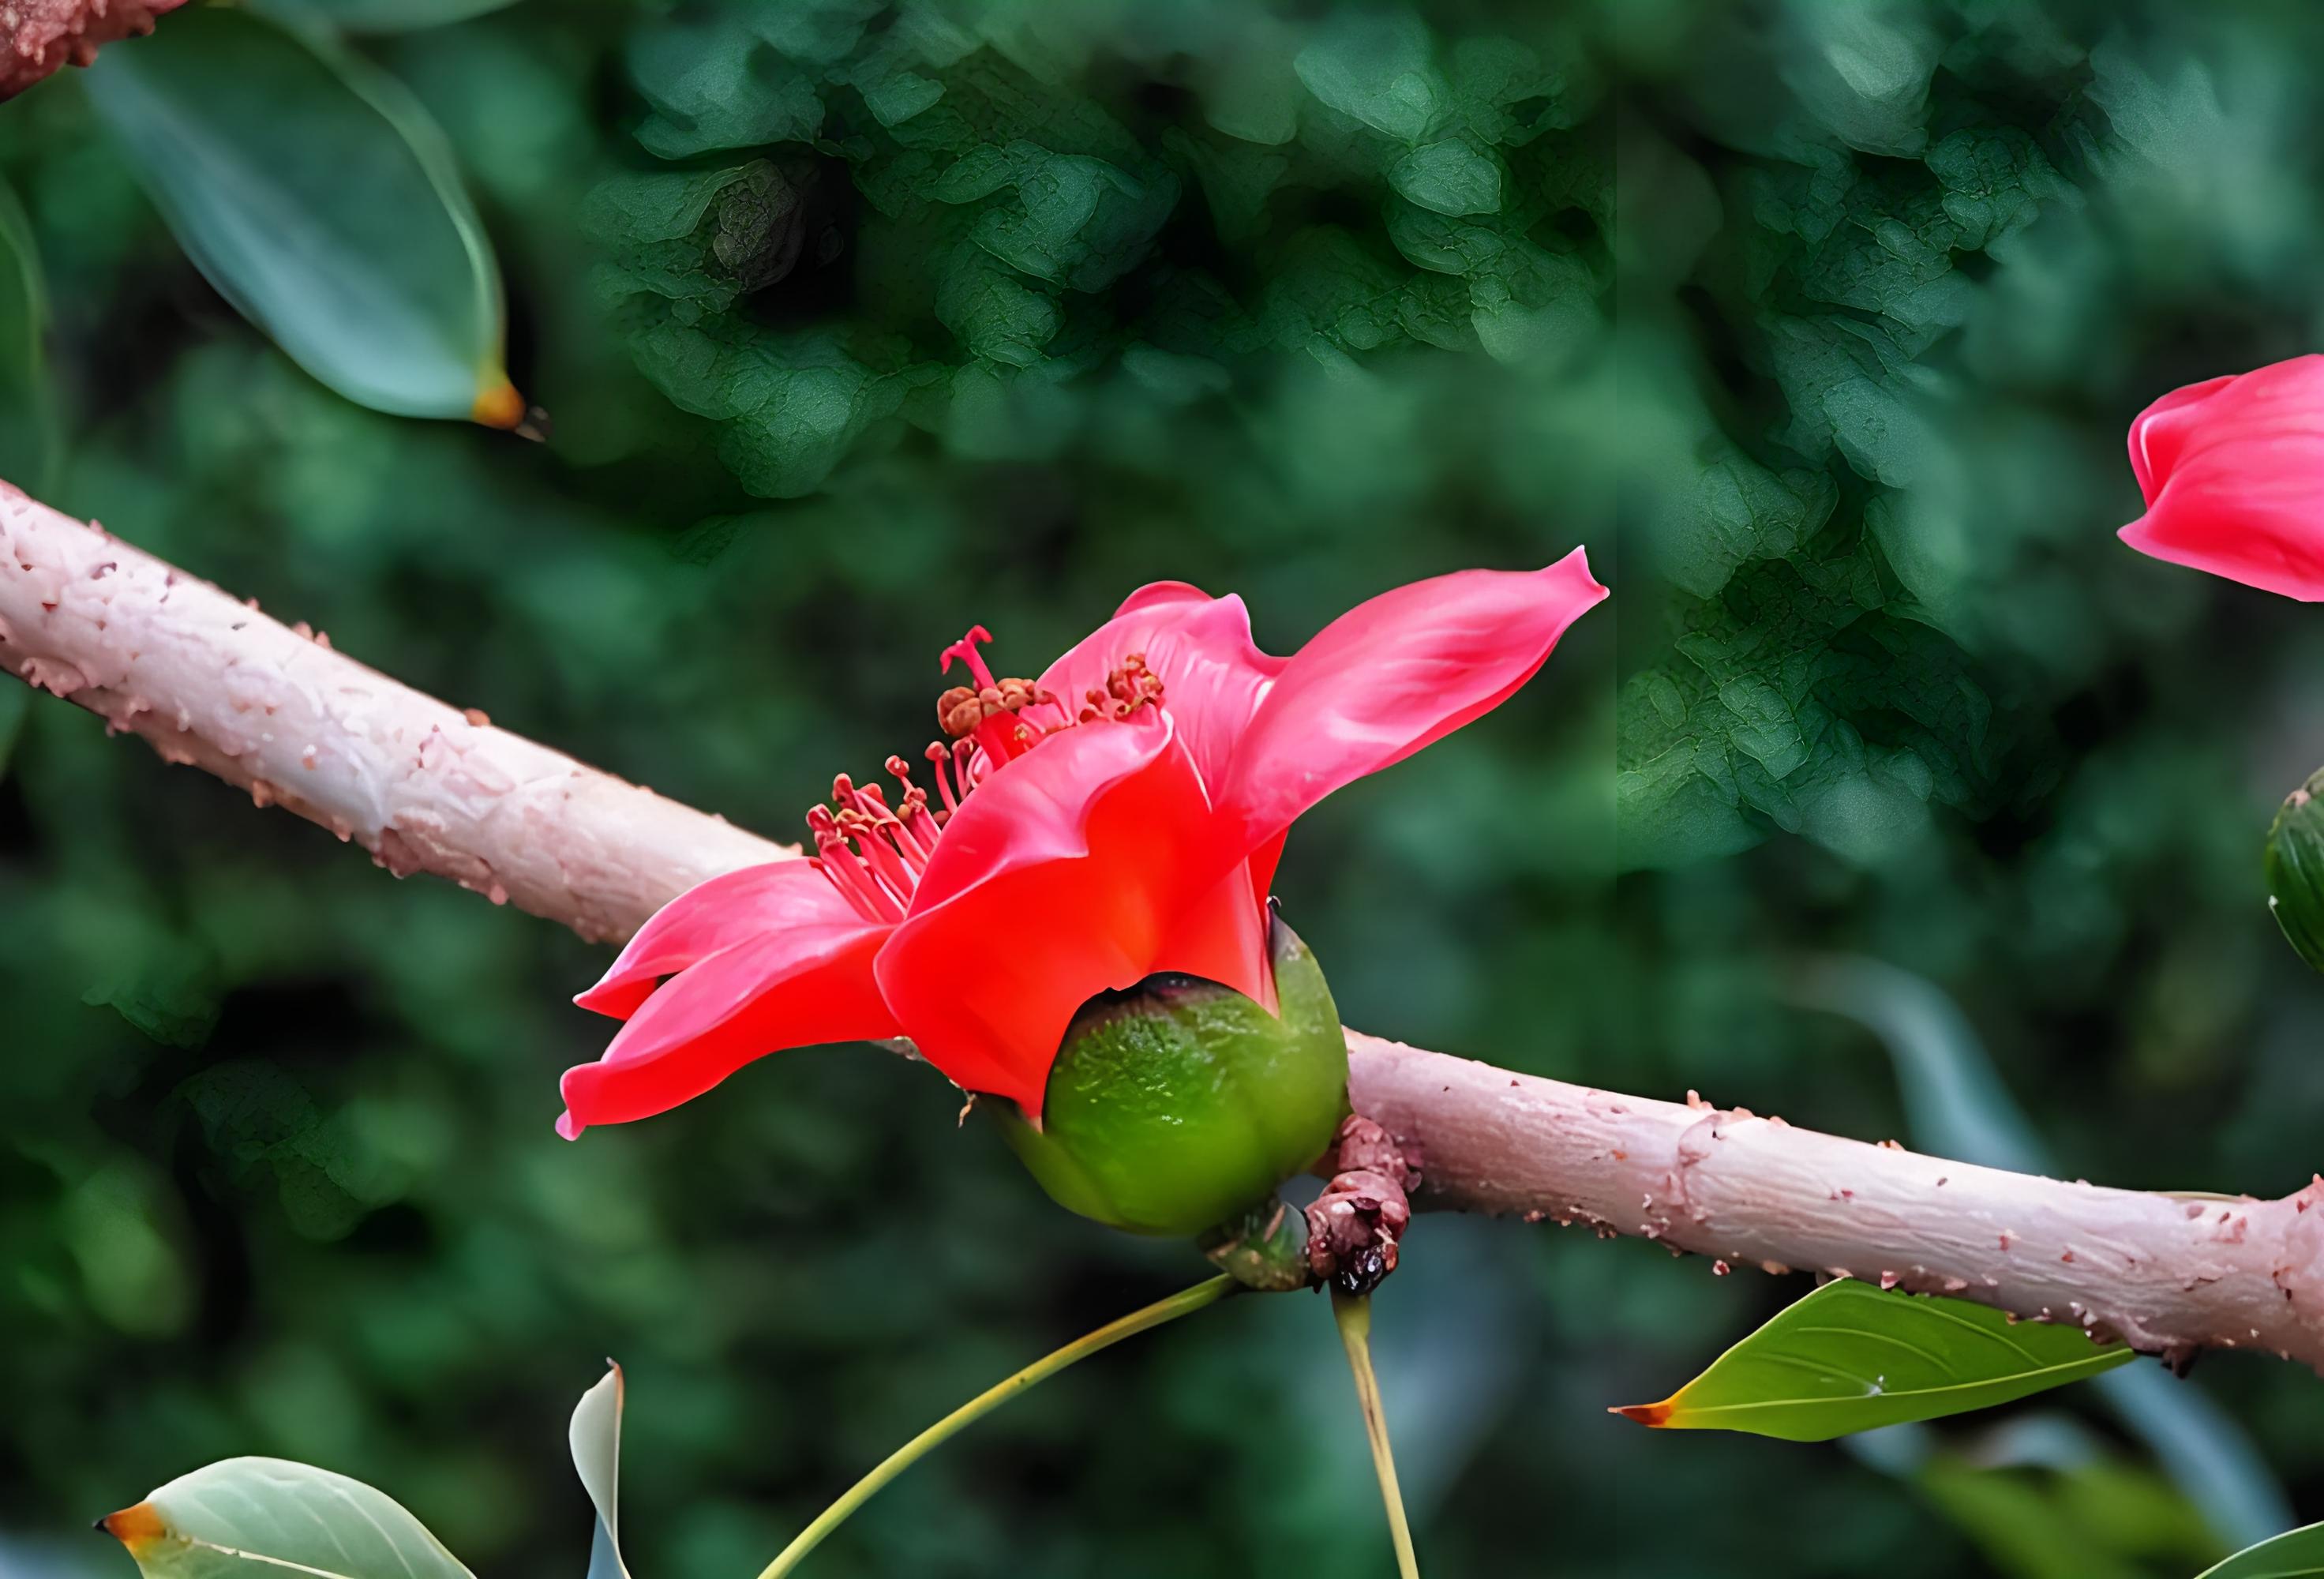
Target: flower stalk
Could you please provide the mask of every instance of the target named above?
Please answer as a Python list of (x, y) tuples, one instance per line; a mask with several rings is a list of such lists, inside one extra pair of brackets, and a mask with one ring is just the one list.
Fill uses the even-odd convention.
[(1154, 1303), (1080, 1337), (1016, 1372), (941, 1418), (890, 1454), (822, 1512), (760, 1573), (759, 1579), (782, 1579), (792, 1573), (820, 1543), (876, 1494), (923, 1456), (978, 1419), (1073, 1364), (1121, 1341), (1215, 1304), (1241, 1287), (1231, 1278), (1222, 1274)]
[(1334, 1319), (1350, 1363), (1396, 1554), (1400, 1579), (1419, 1579), (1419, 1567), (1399, 1490), (1379, 1385), (1370, 1353), (1370, 1305), (1369, 1294), (1349, 1294), (1335, 1286), (1332, 1295)]

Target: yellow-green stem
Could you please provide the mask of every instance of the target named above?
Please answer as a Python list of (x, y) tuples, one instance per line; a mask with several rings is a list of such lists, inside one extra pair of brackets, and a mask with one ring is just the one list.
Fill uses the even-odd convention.
[(998, 1383), (923, 1431), (880, 1464), (816, 1518), (762, 1571), (758, 1579), (784, 1579), (830, 1533), (912, 1464), (970, 1424), (1058, 1371), (1126, 1338), (1205, 1307), (1239, 1289), (1234, 1279), (1222, 1275), (1169, 1297), (1087, 1334)]
[(1399, 1490), (1378, 1382), (1370, 1354), (1370, 1308), (1369, 1296), (1348, 1296), (1334, 1288), (1332, 1297), (1335, 1319), (1350, 1362), (1389, 1527), (1401, 1579), (1419, 1579), (1418, 1565)]

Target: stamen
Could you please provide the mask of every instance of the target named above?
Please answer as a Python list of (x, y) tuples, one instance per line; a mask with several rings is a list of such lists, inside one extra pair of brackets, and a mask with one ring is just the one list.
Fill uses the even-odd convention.
[(894, 921), (902, 920), (906, 903), (901, 896), (889, 892), (851, 847), (838, 820), (828, 808), (818, 805), (809, 810), (806, 820), (817, 845), (817, 866), (868, 921)]
[(839, 828), (853, 840), (869, 873), (901, 904), (907, 904), (917, 886), (916, 879), (887, 841), (878, 836), (877, 819), (864, 813), (852, 809), (840, 812), (837, 818)]
[(908, 791), (905, 803), (899, 812), (898, 836), (899, 845), (904, 846), (907, 858), (914, 863), (917, 870), (924, 871), (927, 862), (933, 856), (939, 828), (927, 806), (925, 791), (915, 787)]
[(947, 826), (985, 777), (1057, 732), (1100, 721), (1126, 721), (1163, 702), (1164, 687), (1140, 653), (1127, 654), (1078, 708), (1031, 679), (995, 677), (978, 649), (993, 639), (984, 627), (975, 626), (943, 653), (943, 671), (961, 660), (976, 684), (948, 688), (937, 700), (938, 719), (950, 741), (931, 743), (923, 754), (931, 766), (940, 808), (911, 780), (909, 764), (900, 755), (887, 758), (885, 767), (897, 781), (899, 799), (893, 807), (877, 784), (857, 786), (846, 773), (834, 776), (830, 806), (816, 806), (807, 816), (817, 848), (813, 863), (867, 921), (900, 921)]
[(941, 742), (929, 743), (924, 754), (932, 766), (944, 805), (939, 820), (946, 819), (958, 810), (959, 801), (954, 790), (949, 767), (952, 758), (952, 750)]
[(928, 807), (927, 792), (911, 782), (909, 763), (899, 755), (891, 755), (884, 765), (903, 789), (903, 800), (898, 810), (897, 842), (916, 871), (924, 871), (927, 859), (933, 855), (936, 838), (941, 827)]
[(857, 791), (859, 805), (871, 808), (861, 813), (870, 822), (870, 835), (901, 858), (914, 886), (926, 857), (904, 825), (903, 819), (887, 806), (883, 792), (875, 785), (866, 785)]

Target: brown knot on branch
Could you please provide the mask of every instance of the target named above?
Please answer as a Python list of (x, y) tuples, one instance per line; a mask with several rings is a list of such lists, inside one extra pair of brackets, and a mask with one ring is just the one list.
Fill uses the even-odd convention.
[(1358, 1114), (1342, 1122), (1331, 1152), (1321, 1166), (1333, 1170), (1323, 1191), (1308, 1209), (1307, 1260), (1312, 1278), (1351, 1297), (1367, 1295), (1397, 1268), (1400, 1236), (1412, 1215), (1407, 1194), (1420, 1183), (1417, 1150), (1408, 1153), (1382, 1126)]

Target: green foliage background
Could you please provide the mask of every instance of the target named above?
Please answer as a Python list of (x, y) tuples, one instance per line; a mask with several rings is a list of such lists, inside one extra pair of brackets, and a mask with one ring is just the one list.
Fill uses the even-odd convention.
[[(923, 738), (938, 647), (981, 621), (1029, 669), (1150, 577), (1242, 589), (1278, 651), (1385, 586), (1468, 564), (1537, 565), (1583, 541), (1616, 593), (1511, 706), (1304, 823), (1278, 885), (1355, 1025), (1568, 1079), (1738, 1103), (1867, 1137), (1910, 1131), (1877, 1043), (1784, 997), (1803, 954), (1869, 953), (1932, 979), (1959, 1001), (2067, 1171), (2130, 1187), (2287, 1191), (2316, 1168), (2324, 993), (2272, 933), (2258, 873), (2267, 808), (2324, 755), (2324, 624), (2305, 609), (2137, 559), (2111, 537), (2137, 507), (2120, 439), (2136, 409), (2170, 386), (2315, 348), (2324, 327), (2324, 29), (2307, 8), (1974, 1), (1392, 7), (1047, 2), (636, 7), (532, 4), (366, 43), (449, 134), (503, 256), (518, 382), (558, 420), (550, 445), (365, 413), (300, 374), (201, 283), (66, 79), (0, 109), (0, 171), (27, 209), (50, 282), (66, 461), (49, 495), (419, 685), (671, 794), (785, 837), (829, 780)], [(556, 1141), (554, 1076), (604, 1037), (567, 999), (602, 957), (548, 926), (433, 884), (395, 885), (318, 835), (10, 688), (0, 714), (0, 1572), (120, 1573), (123, 1558), (59, 1534), (205, 1459), (253, 1451), (318, 1461), (390, 1490), (481, 1572), (580, 1572), (589, 1524), (561, 1452), (563, 1415), (609, 1352), (631, 1371), (627, 1544), (643, 1575), (749, 1574), (825, 1500), (917, 1426), (1042, 1349), (1199, 1274), (1192, 1255), (1065, 1219), (927, 1072), (859, 1048), (787, 1055), (665, 1119)], [(1947, 1436), (1929, 1458), (1642, 1433), (1600, 1410), (1662, 1392), (1802, 1287), (1519, 1224), (1425, 1221), (1379, 1309), (1382, 1371), (1431, 1571), (1450, 1574), (2185, 1574), (2225, 1544), (2081, 1393)], [(1241, 1301), (1045, 1389), (899, 1484), (815, 1562), (828, 1575), (1385, 1574), (1388, 1559), (1343, 1372), (1319, 1304)], [(2194, 1379), (2255, 1436), (2302, 1514), (2324, 1517), (2324, 1415), (2312, 1378), (2232, 1357)]]

